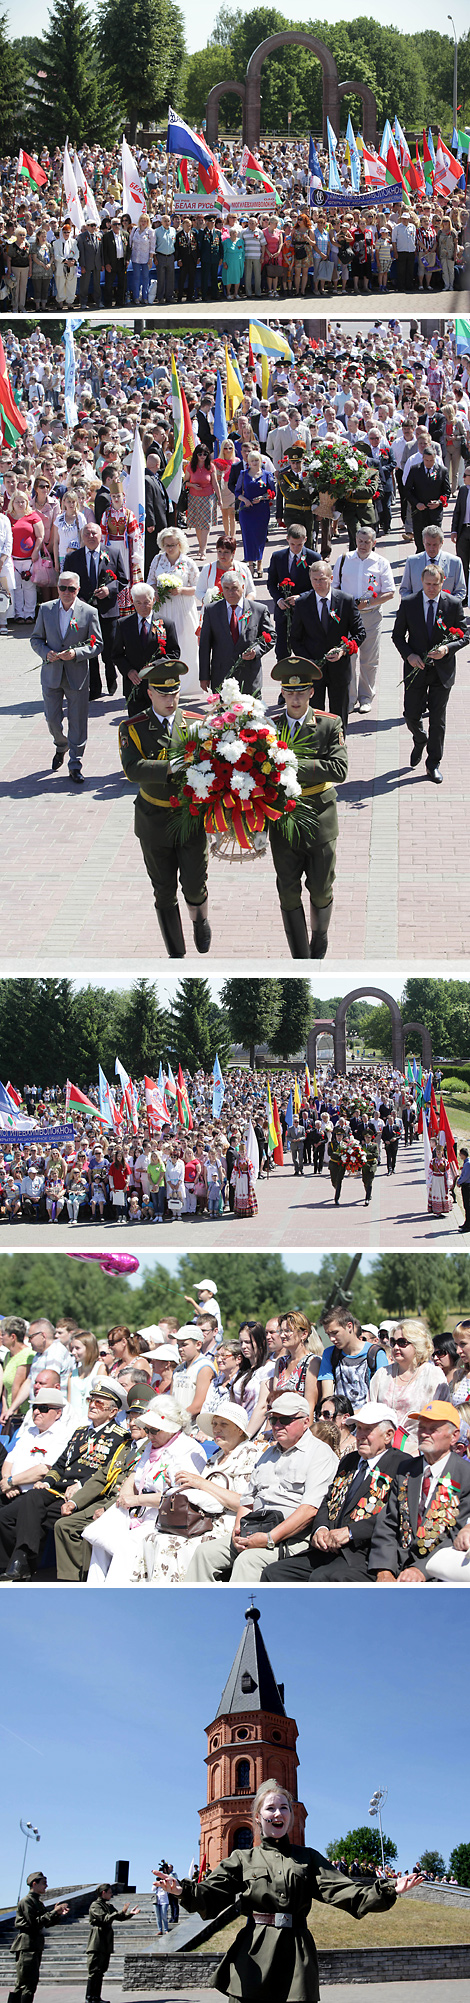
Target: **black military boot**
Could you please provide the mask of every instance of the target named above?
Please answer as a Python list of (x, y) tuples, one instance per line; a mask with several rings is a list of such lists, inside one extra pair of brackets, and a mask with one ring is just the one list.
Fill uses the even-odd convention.
[(198, 952), (204, 954), (209, 953), (212, 936), (211, 930), (208, 920), (208, 903), (207, 899), (199, 906), (188, 906), (188, 911), (192, 921), (195, 945)]
[(306, 959), (310, 957), (308, 935), (303, 907), (300, 905), (293, 910), (289, 911), (281, 907), (281, 914), (285, 932), (288, 942), (291, 956), (295, 959)]
[(327, 937), (333, 908), (333, 901), (328, 905), (319, 909), (311, 902), (312, 936), (310, 946), (310, 958), (315, 959), (322, 959), (326, 956), (328, 945)]
[(185, 957), (186, 950), (180, 914), (178, 906), (161, 908), (156, 905), (157, 920), (164, 940), (168, 956), (172, 958)]

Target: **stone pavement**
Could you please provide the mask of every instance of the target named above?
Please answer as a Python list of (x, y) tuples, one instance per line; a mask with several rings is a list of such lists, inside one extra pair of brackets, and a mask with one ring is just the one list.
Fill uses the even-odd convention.
[[(38, 660), (30, 648), (28, 628), (13, 627), (0, 645), (2, 735), (0, 757), (0, 839), (3, 864), (0, 909), (4, 972), (83, 974), (155, 972), (167, 959), (153, 909), (151, 889), (133, 832), (133, 793), (121, 772), (117, 748), (117, 728), (125, 707), (120, 696), (92, 705), (83, 790), (76, 792), (64, 770), (51, 775), (52, 744), (42, 714)], [(350, 777), (339, 793), (338, 875), (328, 961), (331, 971), (367, 963), (368, 975), (396, 964), (454, 968), (466, 951), (470, 898), (466, 853), (470, 655), (458, 655), (457, 681), (449, 701), (443, 787), (434, 788), (425, 777), (424, 763), (412, 774), (409, 767), (411, 739), (402, 721), (401, 662), (389, 639), (396, 605), (385, 608), (378, 693), (370, 716), (353, 715), (348, 736)], [(269, 850), (267, 859), (210, 863), (210, 894), (213, 940), (210, 961), (194, 954), (192, 929), (183, 904), (188, 971), (250, 970), (258, 964), (293, 972), (280, 916)], [(402, 543), (400, 514), (396, 507), (391, 536), (380, 543), (399, 581), (410, 546)], [(277, 691), (270, 678), (273, 655), (266, 657), (265, 698), (272, 701)], [(264, 563), (280, 538), (274, 527)]]
[(411, 1149), (399, 1148), (395, 1177), (388, 1177), (384, 1161), (376, 1174), (370, 1206), (365, 1206), (362, 1178), (345, 1177), (339, 1206), (335, 1206), (331, 1179), (325, 1166), (321, 1177), (314, 1176), (313, 1167), (306, 1167), (303, 1176), (295, 1177), (290, 1160), (257, 1183), (258, 1216), (250, 1219), (237, 1219), (227, 1213), (217, 1220), (188, 1217), (172, 1224), (126, 1227), (119, 1224), (84, 1224), (71, 1229), (64, 1225), (6, 1227), (1, 1239), (1, 1250), (63, 1251), (70, 1253), (113, 1247), (114, 1236), (118, 1231), (120, 1249), (150, 1253), (239, 1250), (351, 1249), (367, 1251), (395, 1249), (399, 1230), (401, 1250), (467, 1250), (457, 1245), (458, 1228), (464, 1217), (458, 1202), (444, 1219), (427, 1215), (422, 1148), (419, 1140)]
[[(470, 1980), (451, 1980), (418, 1982), (354, 1983), (354, 2003), (423, 2003), (423, 1990), (425, 1989), (426, 2003), (470, 2003)], [(37, 1993), (38, 2003), (77, 2003), (77, 1995), (81, 1993), (82, 1984), (50, 1984), (41, 1981)], [(173, 1992), (169, 1984), (167, 1991), (158, 1991), (158, 2003), (213, 2003), (214, 1991), (208, 1988), (195, 1989), (191, 1986), (186, 2000), (183, 1989)], [(345, 2003), (349, 1992), (345, 1984), (322, 1985), (321, 2003)], [(130, 1993), (114, 1982), (111, 1970), (106, 1976), (106, 1986), (112, 1990), (112, 2003), (126, 2003)], [(132, 1993), (134, 2003), (153, 2003), (146, 1991), (141, 1999), (136, 1991)], [(0, 1987), (0, 2003), (7, 2003), (8, 1989)]]

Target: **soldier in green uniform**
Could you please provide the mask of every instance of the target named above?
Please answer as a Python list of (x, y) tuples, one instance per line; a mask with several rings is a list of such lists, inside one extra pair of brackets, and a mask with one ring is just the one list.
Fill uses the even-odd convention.
[(335, 1193), (334, 1201), (337, 1207), (340, 1200), (343, 1182), (346, 1171), (346, 1152), (347, 1124), (345, 1120), (339, 1119), (336, 1123), (328, 1145), (328, 1161), (330, 1177)]
[(107, 1970), (114, 1947), (113, 1925), (114, 1921), (123, 1922), (138, 1914), (140, 1910), (139, 1906), (129, 1907), (128, 1902), (120, 1911), (111, 1903), (112, 1889), (109, 1884), (105, 1883), (98, 1887), (97, 1894), (89, 1909), (90, 1930), (87, 1949), (87, 1963), (88, 1973), (86, 1993), (86, 2003), (101, 2003), (101, 1990), (103, 1977)]
[(291, 446), (286, 453), (286, 464), (279, 469), (278, 482), (283, 498), (283, 517), (287, 532), (294, 522), (300, 522), (305, 531), (307, 545), (313, 548), (312, 537), (314, 532), (313, 511), (314, 493), (302, 476), (302, 462), (305, 455), (305, 445), (300, 442)]
[(59, 1904), (47, 1910), (42, 1901), (47, 1888), (47, 1878), (40, 1872), (33, 1872), (27, 1877), (28, 1894), (18, 1904), (15, 1922), (15, 1941), (10, 1951), (16, 1958), (17, 1965), (15, 1985), (8, 1996), (8, 2003), (32, 2003), (39, 1980), (45, 1929), (57, 1924), (69, 1911), (67, 1904)]
[(322, 1902), (359, 1920), (367, 1914), (388, 1913), (396, 1898), (420, 1881), (417, 1872), (399, 1877), (393, 1884), (368, 1876), (353, 1881), (345, 1872), (337, 1871), (325, 1856), (311, 1848), (302, 1848), (290, 1839), (295, 1814), (292, 1795), (268, 1778), (259, 1789), (252, 1809), (256, 1847), (235, 1850), (200, 1882), (183, 1880), (181, 1904), (209, 1921), (223, 1914), (222, 1925), (241, 1914), (246, 1920), (211, 1979), (210, 1986), (245, 2003), (256, 1996), (257, 2003), (317, 2003), (319, 1996), (319, 1973), (315, 1944), (307, 1923), (312, 1902)]
[(148, 690), (152, 709), (121, 724), (119, 734), (120, 756), (126, 776), (138, 790), (135, 808), (135, 830), (154, 892), (157, 917), (169, 957), (184, 957), (186, 949), (177, 898), (178, 874), (193, 925), (195, 945), (198, 952), (207, 954), (212, 940), (208, 919), (207, 876), (207, 840), (203, 826), (185, 842), (180, 841), (175, 808), (170, 804), (173, 796), (170, 751), (176, 756), (183, 746), (183, 715), (178, 705), (180, 675), (189, 672), (185, 664), (160, 657), (142, 669), (139, 678)]
[[(321, 679), (321, 672), (312, 661), (293, 655), (277, 663), (272, 672), (273, 679), (281, 682), (285, 706), (268, 712), (276, 725), (279, 742), (291, 742), (299, 763), (298, 777), (304, 797), (311, 808), (314, 823), (311, 834), (300, 833), (291, 846), (275, 822), (270, 825), (270, 839), (283, 922), (292, 958), (324, 958), (327, 950), (327, 937), (333, 905), (333, 890), (338, 823), (335, 785), (345, 780), (348, 768), (347, 753), (341, 721), (337, 716), (316, 711), (310, 706), (315, 680)], [(310, 946), (302, 903), (302, 884), (304, 876), (309, 889), (312, 929)]]
[(370, 1203), (374, 1178), (378, 1167), (379, 1159), (379, 1152), (376, 1132), (373, 1124), (368, 1124), (364, 1144), (365, 1161), (362, 1167), (362, 1177), (365, 1193), (365, 1206)]

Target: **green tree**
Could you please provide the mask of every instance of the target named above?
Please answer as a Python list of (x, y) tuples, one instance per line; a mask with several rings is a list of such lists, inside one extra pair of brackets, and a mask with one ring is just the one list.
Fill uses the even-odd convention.
[(125, 106), (130, 128), (131, 144), (135, 140), (137, 124), (166, 112), (170, 90), (175, 97), (184, 51), (184, 36), (181, 12), (173, 0), (100, 0), (97, 22), (97, 38), (106, 74)]
[[(339, 1856), (345, 1859), (346, 1864), (350, 1867), (356, 1858), (373, 1866), (382, 1864), (382, 1855), (379, 1831), (367, 1824), (348, 1831), (346, 1836), (326, 1845), (326, 1854), (331, 1858)], [(385, 1861), (392, 1862), (397, 1856), (397, 1848), (392, 1839), (384, 1834), (383, 1845)]]
[(94, 26), (83, 0), (54, 0), (48, 19), (48, 27), (42, 43), (41, 67), (46, 73), (44, 80), (38, 78), (35, 96), (34, 120), (40, 137), (46, 138), (52, 129), (57, 143), (62, 146), (68, 135), (75, 144), (92, 141), (102, 136), (100, 129), (101, 102), (97, 60), (97, 46)]
[(400, 1004), (404, 1019), (424, 1022), (431, 1035), (434, 1061), (439, 1057), (461, 1058), (470, 1057), (470, 983), (466, 981), (413, 977), (407, 981)]
[[(386, 1004), (376, 1008), (364, 1007), (359, 1033), (363, 1036), (368, 1050), (377, 1052), (387, 1057), (391, 1055), (392, 1049), (392, 1029), (390, 1012)], [(350, 1029), (348, 1013), (348, 1026)]]
[(201, 978), (182, 980), (175, 996), (169, 1020), (168, 1039), (168, 1049), (172, 1063), (178, 1060), (193, 1073), (201, 1066), (206, 1072), (212, 1070), (216, 1054), (218, 1054), (222, 1070), (229, 1060), (231, 1052), (231, 1034), (227, 1010), (217, 1006), (212, 999), (209, 983)]
[(436, 1850), (424, 1849), (418, 1861), (420, 1869), (425, 1872), (438, 1877), (442, 1877), (445, 1873), (445, 1863), (441, 1854)]
[(145, 1073), (153, 1074), (158, 1069), (160, 1061), (168, 1047), (169, 1035), (169, 1014), (160, 1008), (155, 987), (144, 978), (135, 983), (128, 995), (124, 999), (124, 1006), (121, 1012), (121, 1026), (122, 1046), (126, 1053), (125, 1062), (132, 1075), (140, 1077)]
[(222, 1002), (227, 1011), (233, 1039), (249, 1050), (250, 1069), (254, 1069), (256, 1048), (260, 1044), (270, 1043), (280, 1018), (282, 1005), (281, 984), (278, 980), (230, 979), (223, 985)]
[(20, 49), (8, 37), (8, 16), (2, 13), (0, 17), (0, 143), (2, 148), (13, 145), (24, 115), (27, 75), (27, 64)]
[(470, 1887), (470, 1842), (463, 1842), (453, 1848), (450, 1854), (449, 1863), (449, 1867), (452, 1873), (456, 1876), (458, 1884), (463, 1887)]
[(432, 1260), (425, 1254), (410, 1255), (399, 1253), (386, 1253), (378, 1258), (374, 1278), (380, 1312), (378, 1316), (425, 1315), (433, 1335), (445, 1327), (448, 1316), (464, 1310), (468, 1297), (468, 1262), (464, 1255), (433, 1254)]
[(215, 20), (214, 25), (208, 40), (208, 46), (215, 45), (231, 49), (232, 39), (234, 30), (243, 20), (243, 9), (233, 9), (222, 3)]
[(279, 981), (281, 1011), (274, 1030), (268, 1039), (270, 1049), (273, 1054), (287, 1060), (291, 1055), (295, 1056), (304, 1048), (308, 1031), (312, 1018), (312, 1006), (310, 985), (307, 980), (288, 978)]
[[(208, 95), (213, 86), (233, 74), (233, 63), (230, 49), (222, 45), (217, 46), (211, 42), (207, 47), (187, 57), (183, 67), (182, 80), (182, 96), (185, 116), (190, 123), (199, 125), (205, 114)], [(241, 102), (230, 94), (221, 98), (219, 108), (220, 121), (226, 130), (234, 130), (241, 119)]]

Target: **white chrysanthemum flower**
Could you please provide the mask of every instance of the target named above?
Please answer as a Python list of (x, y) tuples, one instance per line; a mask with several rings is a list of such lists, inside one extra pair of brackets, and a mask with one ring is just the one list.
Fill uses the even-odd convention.
[(211, 764), (209, 760), (205, 760), (197, 765), (191, 766), (187, 769), (186, 776), (186, 782), (199, 797), (207, 797), (207, 793), (210, 789), (213, 773)]
[(231, 783), (232, 790), (239, 793), (241, 800), (248, 799), (256, 784), (255, 779), (248, 773), (244, 771), (242, 772), (234, 772)]
[(291, 765), (295, 772), (297, 769), (297, 758), (295, 753), (289, 745), (277, 745), (276, 749), (271, 754), (273, 762), (279, 766)]
[(243, 757), (245, 748), (243, 742), (233, 734), (229, 734), (220, 738), (217, 748), (218, 755), (232, 764), (236, 764)]
[(352, 472), (356, 472), (359, 470), (358, 466), (358, 462), (356, 458), (352, 457), (347, 457), (345, 462), (348, 467)]
[(235, 701), (241, 701), (241, 689), (234, 677), (227, 677), (224, 681), (219, 692), (221, 699), (228, 705)]
[(284, 788), (289, 795), (296, 798), (301, 796), (302, 789), (290, 768), (288, 770), (280, 773), (279, 778), (279, 785)]

